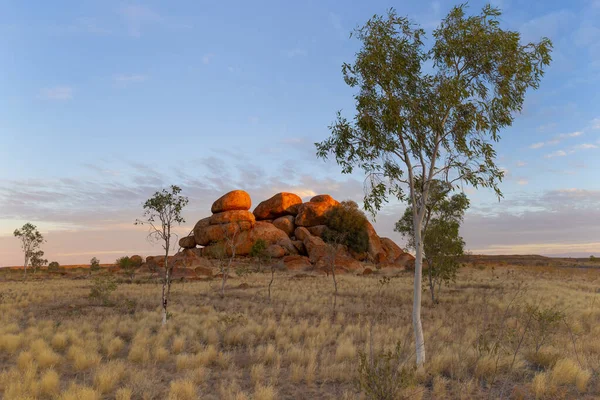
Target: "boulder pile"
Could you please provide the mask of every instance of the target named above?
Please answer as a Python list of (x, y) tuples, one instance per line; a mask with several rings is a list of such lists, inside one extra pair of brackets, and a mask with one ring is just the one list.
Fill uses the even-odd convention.
[[(332, 247), (323, 240), (323, 236), (327, 229), (327, 212), (341, 203), (326, 194), (315, 196), (305, 203), (297, 194), (283, 192), (263, 201), (251, 212), (251, 199), (248, 193), (242, 190), (235, 190), (224, 195), (213, 203), (211, 209), (212, 215), (197, 222), (191, 234), (180, 239), (179, 244), (183, 250), (174, 256), (174, 262), (185, 268), (206, 268), (206, 259), (228, 256), (248, 256), (254, 243), (261, 238), (267, 245), (266, 251), (271, 258), (280, 259), (288, 270), (322, 270), (328, 267), (333, 253)], [(342, 272), (353, 271), (364, 268), (361, 262), (368, 262), (379, 267), (406, 267), (415, 262), (413, 257), (404, 251), (389, 238), (380, 238), (371, 224), (365, 220), (368, 237), (368, 251), (364, 253), (355, 253), (344, 246), (339, 246), (335, 258), (336, 270)]]

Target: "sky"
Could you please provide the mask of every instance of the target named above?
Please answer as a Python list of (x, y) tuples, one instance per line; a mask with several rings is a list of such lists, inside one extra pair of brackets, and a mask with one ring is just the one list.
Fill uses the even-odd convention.
[[(360, 43), (348, 36), (352, 29), (392, 7), (431, 33), (456, 2), (371, 1), (367, 2), (327, 1), (151, 1), (129, 2), (98, 0), (31, 2), (0, 0), (0, 219), (0, 266), (21, 264), (22, 255), (13, 231), (27, 222), (35, 223), (48, 240), (43, 247), (47, 258), (62, 263), (86, 263), (94, 256), (107, 263), (123, 255), (161, 253), (161, 246), (146, 241), (147, 228), (132, 225), (142, 214), (142, 203), (160, 188), (176, 183), (190, 199), (179, 234), (187, 234), (197, 220), (209, 215), (212, 202), (230, 189), (248, 190), (254, 205), (280, 191), (293, 191), (307, 200), (314, 194), (328, 193), (339, 199), (363, 199), (363, 174), (343, 175), (335, 162), (316, 159), (314, 143), (326, 139), (338, 109), (348, 118), (354, 115), (353, 90), (343, 83), (341, 63), (352, 62)], [(472, 202), (461, 231), (469, 252), (487, 254), (600, 255), (600, 0), (523, 2), (497, 0), (492, 3), (502, 9), (502, 28), (521, 31), (523, 42), (537, 41), (545, 35), (554, 42), (553, 61), (537, 91), (528, 92), (522, 113), (516, 116), (513, 126), (503, 131), (497, 148), (498, 162), (507, 175), (500, 187), (505, 196), (499, 201), (489, 190), (464, 189)], [(376, 217), (375, 225), (380, 235), (404, 242), (392, 228), (405, 206), (391, 200)], [(485, 3), (470, 1), (469, 13), (478, 13)]]

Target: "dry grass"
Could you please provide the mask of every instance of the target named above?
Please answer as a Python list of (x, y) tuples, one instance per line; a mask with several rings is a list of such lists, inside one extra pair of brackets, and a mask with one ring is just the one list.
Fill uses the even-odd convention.
[[(293, 280), (290, 272), (277, 274), (270, 305), (265, 297), (269, 275), (254, 274), (246, 278), (250, 289), (235, 289), (238, 284), (233, 278), (223, 300), (213, 282), (188, 282), (174, 285), (169, 325), (162, 329), (157, 304), (161, 286), (153, 284), (121, 285), (115, 294), (116, 304), (108, 307), (95, 305), (88, 298), (89, 280), (0, 281), (0, 293), (4, 294), (0, 303), (0, 398), (7, 399), (234, 399), (294, 399), (298, 398), (361, 399), (366, 395), (356, 390), (359, 354), (369, 351), (369, 343), (372, 336), (375, 355), (394, 350), (397, 342), (408, 343), (402, 353), (410, 358), (413, 351), (411, 319), (412, 275), (388, 269), (392, 283), (379, 287), (380, 271), (369, 277), (338, 276), (339, 292), (336, 316), (331, 315), (332, 282), (326, 277)], [(419, 399), (482, 399), (487, 398), (560, 399), (600, 397), (600, 296), (597, 290), (600, 280), (600, 271), (536, 267), (487, 269), (463, 268), (455, 285), (440, 292), (440, 303), (434, 307), (424, 295), (423, 315), (428, 361), (424, 369), (402, 388), (401, 397)], [(528, 306), (542, 310), (555, 308), (567, 315), (540, 347), (534, 346), (541, 333), (528, 323)], [(135, 305), (122, 306), (127, 299)]]

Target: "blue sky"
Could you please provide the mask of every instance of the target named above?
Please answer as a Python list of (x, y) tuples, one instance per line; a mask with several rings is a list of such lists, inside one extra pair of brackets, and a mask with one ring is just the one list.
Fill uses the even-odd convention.
[[(321, 1), (156, 2), (84, 1), (30, 2), (0, 0), (0, 51), (4, 54), (0, 79), (0, 266), (21, 261), (13, 230), (27, 220), (36, 223), (47, 236), (46, 255), (63, 262), (84, 262), (97, 253), (111, 259), (134, 251), (149, 254), (160, 250), (144, 241), (144, 232), (131, 223), (141, 212), (141, 203), (155, 190), (173, 183), (182, 185), (191, 199), (183, 232), (209, 212), (211, 202), (226, 190), (241, 188), (250, 191), (255, 204), (281, 190), (295, 191), (306, 197), (326, 191), (339, 198), (362, 199), (362, 175), (342, 176), (336, 164), (315, 159), (313, 143), (327, 137), (337, 109), (351, 117), (353, 109), (352, 92), (342, 81), (341, 63), (351, 62), (359, 44), (348, 37), (351, 29), (392, 6), (431, 32), (455, 2)], [(520, 31), (527, 42), (547, 36), (554, 41), (553, 61), (538, 91), (529, 93), (522, 113), (497, 145), (499, 163), (508, 173), (501, 187), (506, 197), (499, 203), (490, 192), (467, 190), (473, 204), (462, 230), (469, 248), (478, 253), (600, 254), (600, 1), (534, 1), (525, 3), (502, 0), (493, 3), (503, 9), (503, 27)], [(391, 203), (375, 222), (380, 233), (402, 242), (391, 229), (403, 206)], [(478, 12), (485, 3), (473, 0), (469, 11)]]

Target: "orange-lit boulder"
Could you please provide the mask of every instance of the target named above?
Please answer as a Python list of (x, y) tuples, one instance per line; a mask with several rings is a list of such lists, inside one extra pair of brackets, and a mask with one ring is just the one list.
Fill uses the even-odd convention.
[(282, 192), (262, 202), (257, 206), (253, 212), (257, 220), (275, 219), (285, 215), (291, 215), (296, 211), (295, 206), (302, 203), (301, 198), (297, 195), (292, 193)]
[(283, 263), (287, 270), (307, 270), (313, 268), (308, 257), (299, 255), (291, 255), (283, 258)]
[(196, 247), (196, 243), (195, 239), (193, 235), (189, 236), (187, 236), (180, 239), (179, 242), (179, 246), (185, 249), (192, 249)]
[(209, 224), (214, 225), (230, 223), (244, 221), (250, 222), (253, 226), (255, 222), (254, 214), (249, 211), (245, 210), (232, 210), (230, 211), (226, 211), (214, 214), (210, 217)]
[(334, 205), (326, 201), (321, 201), (319, 202), (309, 202), (301, 204), (295, 219), (295, 224), (298, 226), (310, 227), (318, 225), (324, 225), (326, 222), (326, 214)]
[(202, 246), (206, 246), (213, 242), (221, 241), (227, 238), (231, 238), (234, 236), (239, 237), (242, 232), (252, 229), (252, 223), (248, 221), (241, 221), (239, 222), (216, 225), (200, 226), (196, 226), (194, 230), (194, 235), (196, 243)]
[(242, 190), (235, 190), (227, 193), (214, 202), (211, 208), (211, 212), (214, 214), (223, 212), (227, 211), (238, 210), (249, 210), (251, 206), (251, 200), (250, 195), (246, 192)]
[(390, 239), (385, 237), (381, 237), (380, 240), (383, 249), (386, 254), (386, 258), (388, 262), (393, 262), (401, 256), (404, 252), (394, 241)]

